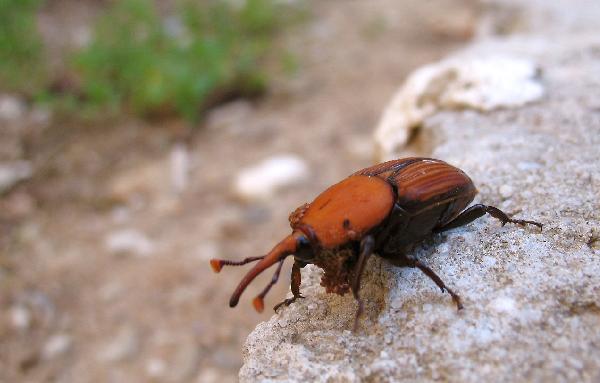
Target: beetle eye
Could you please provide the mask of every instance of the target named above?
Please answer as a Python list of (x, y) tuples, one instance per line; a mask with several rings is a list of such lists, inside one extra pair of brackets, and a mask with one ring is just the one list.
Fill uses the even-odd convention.
[(303, 235), (297, 237), (297, 243), (296, 241), (297, 246), (296, 250), (294, 254), (295, 257), (301, 260), (306, 260), (304, 261), (311, 260), (314, 256), (311, 244), (308, 238)]
[(309, 240), (304, 236), (302, 235), (297, 238), (297, 245), (299, 248), (309, 246), (310, 244)]

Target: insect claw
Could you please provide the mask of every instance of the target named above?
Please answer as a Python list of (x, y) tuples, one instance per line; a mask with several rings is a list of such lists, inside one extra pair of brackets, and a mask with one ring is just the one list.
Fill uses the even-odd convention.
[(274, 306), (273, 310), (276, 312), (277, 312), (277, 310), (283, 306), (288, 306), (294, 302), (297, 300), (295, 299), (305, 298), (304, 296), (300, 295), (299, 296), (295, 296), (291, 298), (288, 298)]
[(464, 307), (459, 296), (452, 292), (451, 295), (452, 295), (452, 299), (455, 303), (457, 307), (457, 311), (463, 310), (464, 308)]

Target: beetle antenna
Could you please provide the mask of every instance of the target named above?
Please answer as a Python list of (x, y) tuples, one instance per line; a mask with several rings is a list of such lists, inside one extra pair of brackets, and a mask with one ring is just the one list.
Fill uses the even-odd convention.
[(288, 256), (296, 251), (297, 245), (297, 236), (293, 233), (285, 238), (279, 243), (249, 271), (236, 288), (232, 295), (229, 303), (230, 307), (235, 307), (237, 304), (241, 295), (246, 288), (254, 279), (258, 275), (262, 272), (276, 263), (284, 260)]
[(258, 312), (262, 312), (264, 309), (264, 298), (271, 288), (271, 287), (277, 283), (285, 258), (282, 258), (279, 262), (279, 264), (271, 280), (267, 286), (263, 290), (259, 295), (254, 298), (253, 303), (254, 308)]
[(212, 259), (210, 260), (210, 264), (212, 268), (215, 273), (219, 273), (224, 265), (233, 266), (237, 266), (244, 265), (248, 263), (263, 259), (265, 257), (263, 256), (259, 256), (257, 257), (248, 257), (241, 261), (233, 261), (217, 259)]

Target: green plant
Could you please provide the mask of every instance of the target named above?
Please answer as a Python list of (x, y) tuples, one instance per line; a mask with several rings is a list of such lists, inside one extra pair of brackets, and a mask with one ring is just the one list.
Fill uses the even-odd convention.
[(38, 91), (45, 79), (45, 71), (42, 65), (42, 42), (36, 28), (35, 15), (40, 4), (40, 0), (0, 0), (0, 85), (4, 91), (13, 91), (25, 93), (30, 95)]
[(253, 95), (263, 91), (268, 80), (265, 60), (274, 46), (274, 40), (277, 32), (287, 20), (275, 0), (247, 0), (237, 6), (229, 1), (202, 1), (182, 0), (174, 14), (166, 18), (159, 17), (152, 0), (120, 0), (98, 21), (92, 43), (84, 50), (76, 54), (74, 61), (82, 82), (83, 100), (97, 106), (114, 106), (124, 105), (145, 116), (177, 113), (191, 120), (197, 120), (206, 108), (231, 97)]

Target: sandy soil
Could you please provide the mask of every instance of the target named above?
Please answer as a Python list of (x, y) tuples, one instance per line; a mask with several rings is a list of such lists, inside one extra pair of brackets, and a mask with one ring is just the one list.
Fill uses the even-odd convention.
[[(270, 275), (263, 276), (248, 289), (236, 310), (227, 306), (230, 293), (246, 270), (230, 268), (215, 276), (207, 265), (211, 257), (236, 259), (262, 254), (289, 231), (287, 217), (291, 210), (352, 171), (372, 163), (371, 134), (381, 109), (409, 71), (458, 47), (474, 33), (477, 7), (469, 0), (403, 1), (387, 0), (367, 1), (332, 0), (311, 3), (312, 19), (282, 39), (299, 58), (300, 70), (294, 77), (278, 79), (269, 95), (254, 103), (239, 101), (222, 107), (194, 131), (189, 143), (190, 181), (184, 192), (174, 192), (170, 172), (174, 138), (182, 123), (175, 121), (151, 124), (128, 118), (86, 126), (58, 120), (42, 132), (27, 139), (27, 156), (35, 163), (35, 177), (0, 199), (0, 285), (0, 381), (220, 381), (235, 381), (241, 362), (241, 345), (252, 328), (273, 313), (255, 314), (249, 300), (263, 288)], [(310, 180), (261, 203), (241, 203), (232, 196), (231, 183), (240, 168), (280, 153), (295, 153), (306, 160), (311, 170)], [(133, 231), (144, 235), (141, 253), (111, 251), (107, 246), (110, 237)], [(287, 274), (267, 297), (267, 308), (283, 299), (289, 285)], [(52, 26), (51, 14), (43, 21)]]

